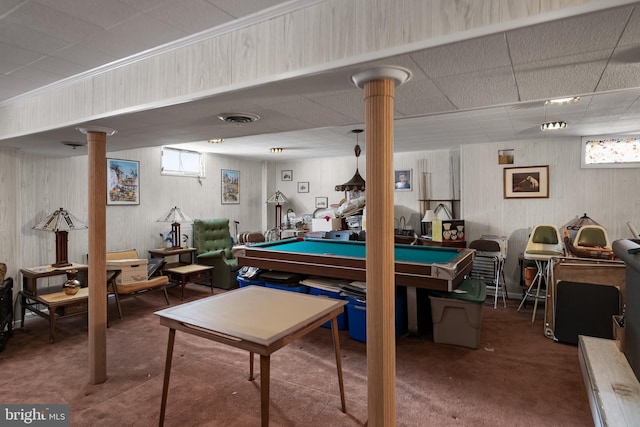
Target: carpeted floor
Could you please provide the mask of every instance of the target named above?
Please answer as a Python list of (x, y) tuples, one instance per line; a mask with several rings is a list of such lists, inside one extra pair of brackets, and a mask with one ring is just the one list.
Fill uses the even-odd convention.
[[(517, 313), (517, 301), (509, 301), (507, 309), (484, 304), (480, 347), (476, 350), (434, 343), (428, 329), (422, 339), (397, 338), (397, 426), (593, 426), (575, 347), (554, 342), (542, 336), (542, 315), (531, 325), (531, 305)], [(48, 322), (38, 317), (28, 317), (24, 328), (17, 328), (0, 357), (0, 387), (3, 391), (2, 403), (70, 403), (72, 426), (156, 426), (158, 422), (168, 330), (153, 313), (165, 307), (162, 293), (155, 292), (122, 301), (124, 319), (118, 319), (114, 303), (109, 304), (110, 326), (108, 330), (108, 381), (99, 385), (88, 385), (88, 352), (86, 315), (57, 321), (55, 344), (48, 344)], [(367, 420), (367, 387), (366, 344), (349, 339), (348, 331), (340, 331), (347, 412), (341, 413), (337, 378), (330, 329), (321, 328), (275, 353), (271, 359), (271, 395), (270, 418), (271, 426), (362, 426)], [(248, 353), (221, 344), (177, 332), (165, 426), (260, 426), (260, 401), (259, 380), (248, 382)], [(189, 284), (185, 290), (188, 300), (210, 296), (208, 288)], [(180, 304), (179, 289), (173, 288), (170, 297), (172, 304)]]

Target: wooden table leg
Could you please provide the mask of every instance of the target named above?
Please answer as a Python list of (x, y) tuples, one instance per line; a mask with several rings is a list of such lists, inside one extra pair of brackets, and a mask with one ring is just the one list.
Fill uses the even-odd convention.
[(172, 362), (172, 358), (175, 336), (175, 329), (170, 328), (169, 331), (166, 359), (163, 387), (161, 402), (161, 408), (159, 422), (159, 426), (162, 427), (164, 423), (165, 414), (166, 410), (166, 403)]
[(181, 278), (181, 299), (184, 300), (184, 292), (186, 284), (187, 278), (185, 275), (182, 275)]
[(213, 270), (209, 271), (210, 282), (211, 294), (215, 293), (214, 292), (214, 285), (213, 274)]
[(343, 379), (341, 361), (341, 355), (339, 339), (337, 320), (337, 316), (333, 317), (331, 322), (333, 339), (336, 360), (336, 364), (338, 375), (340, 394), (342, 408), (342, 412), (346, 414), (346, 404), (345, 400)]
[(254, 353), (250, 351), (249, 356), (250, 370), (249, 377), (249, 381), (253, 381), (254, 379)]
[(48, 313), (49, 318), (50, 336), (50, 341), (51, 345), (54, 341), (55, 331), (55, 308), (53, 309), (50, 307), (48, 307), (49, 315)]
[(261, 387), (261, 423), (262, 427), (267, 427), (269, 424), (269, 399), (270, 389), (269, 391), (270, 383), (270, 356), (266, 355), (260, 355), (260, 365)]

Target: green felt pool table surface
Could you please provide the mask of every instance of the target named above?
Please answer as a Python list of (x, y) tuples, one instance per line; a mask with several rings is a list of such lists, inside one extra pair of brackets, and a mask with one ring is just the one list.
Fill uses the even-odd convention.
[[(353, 280), (366, 280), (366, 242), (316, 239), (306, 239), (289, 239), (252, 245), (246, 249), (243, 255), (238, 256), (238, 264), (272, 270)], [(447, 248), (396, 244), (394, 248), (395, 276), (397, 285), (412, 286), (436, 290), (452, 291), (470, 270), (473, 259), (473, 250), (457, 248)]]

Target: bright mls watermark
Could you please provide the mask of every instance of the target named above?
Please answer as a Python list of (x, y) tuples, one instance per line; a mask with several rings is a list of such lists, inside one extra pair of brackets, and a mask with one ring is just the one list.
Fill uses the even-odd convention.
[(35, 404), (0, 404), (0, 426), (23, 426), (56, 427), (70, 427), (69, 412), (69, 404), (53, 404), (49, 405)]

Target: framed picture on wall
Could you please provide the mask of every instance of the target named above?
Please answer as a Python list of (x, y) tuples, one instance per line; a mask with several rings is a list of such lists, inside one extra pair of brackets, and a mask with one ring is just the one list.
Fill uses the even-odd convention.
[(328, 197), (316, 197), (315, 200), (315, 207), (318, 208), (327, 208), (328, 206)]
[(300, 193), (309, 193), (309, 182), (298, 182), (297, 187), (298, 185), (298, 189), (297, 192)]
[(292, 170), (282, 170), (281, 173), (281, 180), (284, 181), (292, 181), (293, 177), (292, 179), (293, 173), (292, 175)]
[(412, 187), (412, 169), (404, 169), (402, 170), (395, 170), (394, 175), (395, 187), (396, 191), (411, 191)]
[(107, 159), (107, 205), (140, 205), (139, 161), (115, 159)]
[(549, 165), (545, 166), (536, 166), (508, 168), (504, 168), (504, 199), (515, 198), (549, 198)]
[(222, 204), (240, 204), (239, 191), (239, 171), (235, 170), (229, 170), (221, 169), (221, 188)]

